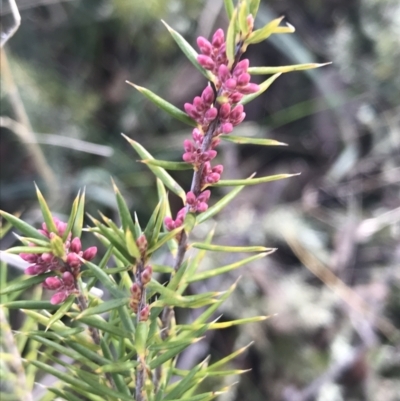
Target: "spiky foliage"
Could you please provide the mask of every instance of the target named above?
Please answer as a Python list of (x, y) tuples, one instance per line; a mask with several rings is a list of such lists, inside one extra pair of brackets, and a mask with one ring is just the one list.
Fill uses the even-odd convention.
[[(322, 66), (311, 64), (278, 67), (249, 67), (249, 61), (241, 58), (249, 45), (263, 41), (273, 34), (294, 32), (293, 26), (281, 26), (282, 17), (255, 31), (254, 22), (259, 4), (258, 0), (243, 0), (235, 7), (233, 1), (225, 0), (226, 11), (230, 20), (226, 34), (219, 28), (210, 41), (201, 37), (196, 40), (201, 53), (197, 53), (181, 35), (165, 24), (177, 44), (192, 63), (209, 81), (202, 94), (184, 106), (185, 113), (149, 90), (130, 83), (153, 103), (182, 122), (194, 127), (191, 140), (184, 140), (183, 162), (157, 160), (137, 142), (125, 137), (142, 160), (156, 176), (159, 201), (147, 223), (143, 226), (131, 213), (117, 186), (113, 183), (121, 226), (100, 213), (100, 219), (90, 216), (93, 225), (87, 229), (107, 249), (100, 261), (95, 264), (96, 247), (90, 247), (83, 252), (80, 239), (84, 214), (84, 195), (77, 195), (68, 222), (64, 223), (54, 218), (39, 190), (37, 194), (44, 220), (42, 228), (37, 230), (20, 219), (5, 212), (0, 214), (24, 236), (19, 238), (23, 245), (8, 250), (30, 263), (25, 272), (33, 277), (21, 277), (6, 283), (6, 275), (2, 274), (2, 321), (6, 322), (7, 309), (21, 309), (27, 318), (13, 340), (9, 327), (4, 323), (3, 348), (9, 368), (6, 379), (22, 399), (29, 400), (31, 388), (38, 372), (49, 374), (59, 379), (57, 383), (48, 388), (47, 400), (57, 397), (70, 401), (85, 399), (96, 401), (100, 400), (203, 401), (210, 400), (229, 389), (198, 393), (199, 384), (208, 377), (236, 375), (245, 371), (229, 369), (229, 362), (244, 351), (245, 347), (210, 365), (207, 358), (188, 371), (175, 368), (176, 357), (211, 330), (264, 320), (264, 315), (219, 323), (215, 313), (234, 291), (236, 283), (221, 291), (189, 295), (186, 290), (190, 284), (224, 274), (270, 254), (275, 249), (258, 246), (226, 246), (213, 244), (213, 231), (209, 232), (202, 242), (192, 242), (190, 233), (195, 227), (216, 215), (225, 207), (247, 186), (292, 177), (287, 174), (235, 180), (222, 180), (223, 165), (212, 165), (220, 141), (267, 146), (285, 145), (273, 140), (230, 135), (233, 129), (245, 119), (244, 105), (264, 92), (281, 73)], [(249, 253), (253, 255), (211, 270), (198, 271), (207, 252)], [(193, 170), (192, 187), (188, 190), (183, 189), (166, 170)], [(183, 323), (175, 320), (173, 308), (202, 308), (195, 321)], [(217, 186), (233, 186), (233, 190), (209, 208), (210, 188)], [(183, 206), (174, 219), (171, 215), (167, 189), (182, 198)], [(154, 254), (168, 248), (174, 262), (165, 266), (156, 264)], [(259, 86), (250, 82), (252, 74), (274, 74)], [(55, 292), (50, 301), (41, 301), (41, 286)], [(170, 274), (166, 284), (156, 280), (156, 273)], [(19, 294), (33, 287), (26, 300), (16, 300)], [(14, 379), (10, 376), (11, 371), (18, 372)], [(99, 286), (103, 291), (94, 291)]]

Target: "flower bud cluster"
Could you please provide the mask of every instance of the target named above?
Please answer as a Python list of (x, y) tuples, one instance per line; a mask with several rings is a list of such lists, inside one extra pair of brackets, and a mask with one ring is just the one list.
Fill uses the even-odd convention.
[(145, 290), (146, 285), (151, 281), (152, 277), (153, 270), (150, 265), (146, 265), (142, 271), (139, 274), (140, 279), (137, 280), (137, 282), (133, 283), (130, 289), (131, 295), (130, 301), (129, 303), (130, 307), (135, 313), (139, 313), (139, 320), (144, 321), (148, 319), (150, 308), (148, 304), (144, 305), (139, 311), (139, 307), (142, 300), (142, 295)]
[[(214, 89), (209, 85), (204, 89), (201, 95), (194, 98), (193, 103), (185, 103), (184, 108), (187, 114), (198, 124), (192, 133), (192, 140), (184, 140), (184, 152), (182, 158), (185, 162), (193, 164), (193, 169), (200, 173), (200, 190), (208, 185), (217, 183), (220, 179), (223, 169), (222, 165), (212, 166), (210, 162), (217, 156), (216, 146), (221, 142), (218, 136), (231, 133), (234, 127), (241, 123), (245, 117), (243, 105), (239, 104), (244, 95), (255, 93), (260, 89), (258, 85), (250, 82), (251, 77), (248, 72), (249, 60), (245, 59), (238, 62), (230, 69), (226, 51), (226, 45), (223, 29), (218, 29), (213, 36), (210, 43), (205, 37), (198, 37), (197, 42), (201, 54), (197, 56), (197, 60), (202, 67), (214, 74)], [(186, 206), (179, 211), (175, 220), (170, 217), (165, 218), (165, 226), (168, 231), (182, 226), (186, 212), (200, 213), (207, 210), (210, 191), (206, 191), (194, 194), (193, 189), (186, 196)], [(253, 21), (251, 14), (248, 19), (249, 31), (253, 31)]]
[[(93, 259), (97, 252), (97, 247), (91, 247), (83, 251), (81, 241), (77, 236), (71, 240), (71, 235), (69, 235), (63, 244), (65, 253), (65, 257), (63, 261), (50, 252), (41, 254), (33, 253), (21, 253), (19, 257), (32, 264), (25, 270), (25, 274), (32, 275), (38, 275), (49, 272), (54, 272), (55, 275), (46, 279), (43, 284), (44, 288), (57, 291), (51, 299), (51, 304), (57, 304), (61, 303), (72, 293), (76, 293), (75, 281), (79, 274), (82, 263), (82, 259), (89, 261)], [(54, 222), (58, 233), (49, 232), (46, 224), (42, 223), (42, 228), (37, 231), (51, 240), (57, 236), (61, 237), (65, 232), (68, 223), (63, 222), (54, 217)], [(35, 247), (34, 243), (29, 245)]]

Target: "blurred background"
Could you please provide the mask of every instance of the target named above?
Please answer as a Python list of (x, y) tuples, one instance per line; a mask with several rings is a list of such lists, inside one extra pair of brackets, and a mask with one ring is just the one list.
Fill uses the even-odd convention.
[[(297, 29), (293, 35), (278, 35), (249, 49), (247, 56), (254, 67), (330, 61), (334, 63), (321, 69), (283, 74), (267, 92), (246, 107), (247, 121), (235, 130), (236, 135), (272, 138), (289, 144), (285, 147), (222, 146), (218, 158), (225, 167), (224, 178), (244, 178), (256, 171), (260, 175), (301, 172), (300, 176), (246, 189), (218, 218), (215, 242), (226, 244), (277, 246), (277, 252), (230, 275), (192, 288), (192, 292), (225, 288), (242, 275), (235, 297), (224, 306), (222, 319), (274, 314), (267, 321), (213, 333), (181, 356), (180, 366), (187, 367), (210, 354), (217, 359), (254, 340), (253, 346), (233, 363), (233, 368), (253, 370), (225, 382), (208, 380), (203, 386), (215, 389), (238, 382), (220, 401), (399, 401), (400, 397), (400, 4), (399, 0), (262, 0), (256, 24), (260, 26), (281, 15)], [(115, 219), (117, 214), (110, 178), (112, 176), (141, 221), (146, 221), (157, 201), (154, 176), (136, 161), (138, 157), (120, 134), (124, 134), (142, 143), (157, 159), (180, 160), (183, 140), (190, 135), (190, 129), (160, 111), (124, 81), (128, 80), (148, 88), (179, 107), (200, 93), (206, 82), (182, 54), (160, 20), (164, 20), (195, 46), (197, 35), (208, 37), (219, 27), (226, 29), (227, 22), (222, 0), (18, 0), (22, 22), (15, 36), (7, 43), (1, 58), (0, 209), (21, 214), (31, 225), (41, 222), (33, 181), (43, 190), (53, 210), (65, 220), (78, 189), (86, 186), (88, 213), (96, 215), (98, 210)], [(8, 1), (2, 0), (1, 29), (12, 23)], [(215, 255), (205, 262), (211, 268), (237, 260), (230, 257)], [(173, 176), (188, 189), (192, 174), (179, 172)], [(13, 245), (15, 238), (11, 234), (2, 239), (1, 250)], [(215, 222), (208, 223), (194, 234), (201, 239)], [(171, 196), (173, 210), (181, 208), (180, 200)], [(225, 192), (213, 190), (214, 203)], [(266, 77), (256, 76), (253, 81), (260, 82)]]

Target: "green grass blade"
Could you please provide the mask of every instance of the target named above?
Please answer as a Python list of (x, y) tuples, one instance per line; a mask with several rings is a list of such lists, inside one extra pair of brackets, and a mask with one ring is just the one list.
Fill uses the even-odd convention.
[(281, 174), (262, 177), (256, 178), (250, 179), (252, 180), (247, 179), (229, 180), (221, 180), (217, 183), (210, 185), (214, 187), (232, 186), (239, 186), (246, 185), (244, 186), (256, 185), (269, 182), (288, 178), (299, 175), (298, 173), (296, 174)]
[(263, 146), (287, 146), (287, 144), (271, 139), (262, 138), (244, 137), (229, 135), (221, 135), (220, 138), (225, 141), (232, 142), (238, 144), (260, 145)]
[(252, 75), (263, 75), (280, 73), (284, 73), (296, 71), (306, 70), (318, 68), (331, 64), (331, 61), (326, 63), (312, 63), (298, 64), (286, 66), (268, 67), (249, 67), (247, 72)]

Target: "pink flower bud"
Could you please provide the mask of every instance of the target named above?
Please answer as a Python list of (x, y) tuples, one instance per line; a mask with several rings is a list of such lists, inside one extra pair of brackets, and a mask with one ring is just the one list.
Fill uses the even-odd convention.
[(196, 197), (192, 191), (189, 191), (186, 195), (186, 202), (187, 204), (192, 205), (195, 203), (196, 199)]
[(188, 163), (194, 163), (196, 159), (193, 153), (191, 153), (187, 152), (183, 154), (182, 157), (183, 160)]
[(152, 267), (149, 265), (148, 265), (141, 274), (141, 279), (142, 283), (144, 286), (150, 282), (152, 277)]
[(164, 224), (167, 230), (170, 231), (171, 231), (177, 227), (175, 227), (175, 223), (174, 221), (171, 217), (167, 216), (164, 220)]
[(244, 109), (243, 105), (239, 104), (240, 105), (236, 105), (232, 110), (229, 117), (230, 120), (233, 121), (237, 120), (241, 115), (242, 114)]
[(210, 105), (213, 103), (214, 99), (214, 93), (213, 89), (209, 86), (207, 86), (203, 91), (201, 97), (204, 103), (208, 105)]
[(229, 116), (231, 109), (231, 107), (229, 103), (225, 103), (221, 105), (219, 112), (219, 116), (221, 120), (227, 120)]
[(243, 59), (238, 63), (233, 71), (233, 75), (236, 77), (244, 73), (246, 73), (249, 66), (249, 60), (247, 59)]
[(43, 287), (49, 290), (57, 290), (63, 287), (63, 282), (57, 277), (48, 277), (43, 283)]
[(230, 123), (223, 123), (221, 127), (222, 131), (224, 134), (228, 134), (233, 131), (233, 125)]
[(193, 144), (190, 140), (186, 139), (185, 139), (183, 144), (184, 146), (185, 153), (186, 152), (193, 152), (195, 148)]
[(44, 263), (51, 263), (53, 261), (54, 257), (51, 253), (43, 253), (40, 257), (41, 261)]
[(232, 119), (232, 124), (235, 126), (239, 124), (245, 119), (246, 113), (243, 112), (237, 119), (233, 120)]
[(229, 96), (230, 100), (232, 104), (235, 104), (241, 101), (243, 97), (243, 95), (242, 94), (238, 92), (235, 92)]
[(75, 287), (75, 281), (74, 276), (69, 272), (67, 271), (62, 274), (62, 279), (63, 283), (66, 288), (70, 288), (74, 289)]
[(48, 233), (48, 230), (47, 225), (44, 221), (41, 226), (43, 231), (47, 233)]
[(201, 112), (205, 110), (206, 108), (206, 106), (201, 97), (197, 96), (194, 99), (193, 104), (196, 109), (196, 111)]
[(142, 292), (140, 287), (137, 283), (133, 283), (130, 289), (130, 291), (132, 295), (135, 299), (140, 299), (141, 293)]
[(223, 44), (225, 40), (224, 36), (224, 32), (222, 29), (218, 29), (214, 34), (212, 40), (212, 44), (215, 48), (219, 48)]
[(223, 64), (219, 66), (218, 71), (218, 78), (219, 78), (221, 82), (225, 82), (226, 80), (230, 78), (230, 72), (227, 66)]
[(148, 244), (146, 236), (143, 234), (141, 234), (136, 241), (138, 247), (140, 252), (143, 253), (147, 250)]
[(177, 214), (177, 219), (181, 219), (183, 220), (185, 218), (187, 211), (185, 207), (184, 207), (180, 209)]
[(190, 117), (194, 119), (198, 119), (200, 116), (200, 115), (193, 105), (189, 103), (185, 103), (184, 106), (184, 108), (186, 112)]
[(200, 202), (207, 202), (209, 200), (211, 193), (211, 191), (210, 190), (206, 190), (204, 191), (198, 196), (197, 200)]
[(44, 273), (48, 270), (48, 266), (43, 264), (42, 265), (36, 264), (34, 265), (32, 265), (25, 269), (24, 273), (27, 275), (38, 275)]
[(38, 261), (39, 256), (38, 254), (20, 253), (19, 256), (25, 261), (30, 263), (34, 263)]
[(61, 236), (63, 235), (67, 227), (67, 223), (63, 222), (59, 220), (57, 221), (55, 221), (55, 223), (57, 230), (58, 234)]
[(50, 300), (51, 304), (56, 305), (61, 303), (65, 301), (65, 300), (68, 296), (68, 292), (64, 291), (62, 291), (53, 295)]
[(220, 138), (216, 137), (214, 139), (213, 137), (211, 144), (211, 148), (214, 148), (218, 146), (221, 141)]
[(220, 174), (216, 173), (211, 173), (209, 174), (208, 174), (205, 180), (207, 184), (213, 184), (219, 181), (220, 179)]
[(140, 321), (147, 321), (150, 313), (150, 310), (149, 305), (147, 305), (140, 311), (139, 320)]
[(237, 83), (236, 79), (232, 78), (228, 79), (224, 82), (224, 87), (228, 90), (232, 91), (236, 88), (237, 84)]
[(241, 88), (240, 89), (240, 93), (245, 94), (250, 94), (258, 92), (260, 89), (259, 85), (258, 85), (254, 83), (249, 83), (249, 84)]
[(215, 66), (215, 64), (213, 60), (208, 56), (204, 55), (198, 55), (197, 58), (197, 60), (202, 67), (208, 70), (213, 70)]
[(211, 107), (205, 114), (205, 119), (209, 121), (213, 121), (217, 116), (218, 115), (218, 111), (215, 107)]
[[(197, 128), (194, 128), (192, 132), (192, 135), (193, 139), (197, 144), (201, 144), (203, 141), (204, 136), (201, 131)], [(190, 150), (186, 150), (186, 147), (185, 146), (185, 150), (188, 151)], [(188, 142), (191, 144), (191, 143), (189, 140)], [(191, 147), (190, 152), (192, 149)], [(193, 146), (192, 144), (191, 146)]]
[(80, 251), (81, 253), (82, 247), (80, 238), (76, 237), (71, 241), (69, 249), (70, 251), (78, 254)]
[(203, 54), (208, 56), (211, 55), (213, 48), (210, 42), (205, 38), (201, 36), (200, 35), (197, 39), (197, 44), (200, 50)]
[(69, 266), (73, 268), (76, 268), (80, 267), (82, 263), (80, 259), (77, 254), (73, 253), (69, 253), (67, 256), (67, 260), (66, 261)]
[(213, 150), (208, 150), (203, 153), (200, 158), (202, 162), (209, 161), (215, 158), (217, 154), (217, 151)]
[(97, 253), (97, 247), (95, 246), (91, 246), (93, 247), (90, 247), (83, 252), (82, 258), (88, 261), (92, 260), (96, 255)]
[(196, 211), (200, 213), (205, 212), (208, 208), (208, 207), (207, 203), (203, 202), (200, 202), (197, 206)]
[(216, 165), (216, 166), (212, 168), (212, 172), (221, 175), (223, 171), (223, 165)]
[(38, 229), (37, 231), (41, 234), (47, 237), (49, 237), (49, 234), (47, 230)]
[(246, 73), (242, 73), (237, 79), (237, 82), (238, 86), (243, 86), (247, 85), (250, 81), (251, 77), (250, 74)]

